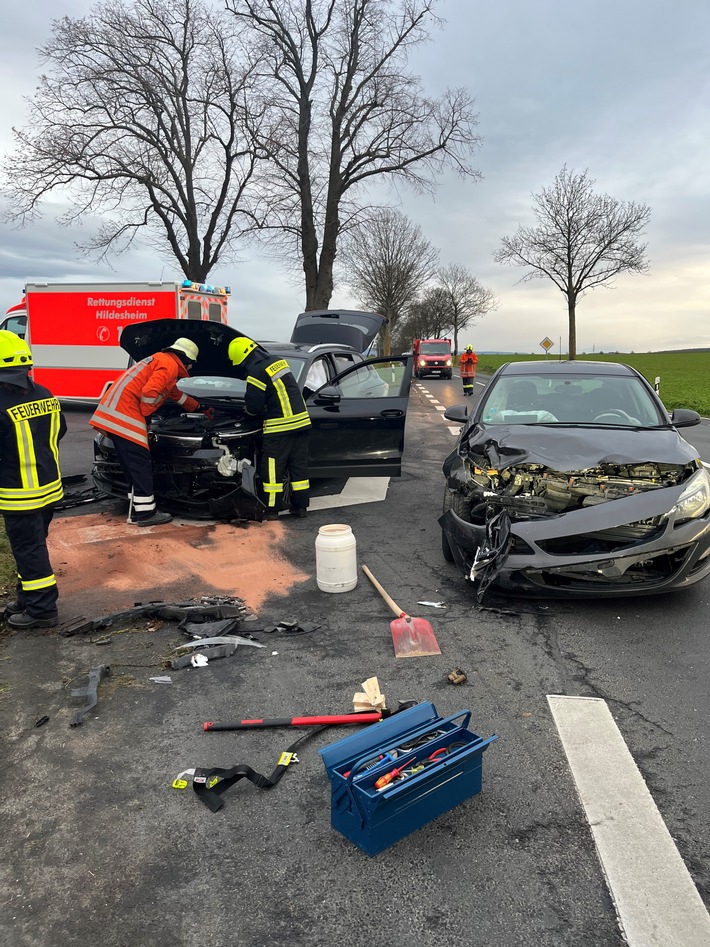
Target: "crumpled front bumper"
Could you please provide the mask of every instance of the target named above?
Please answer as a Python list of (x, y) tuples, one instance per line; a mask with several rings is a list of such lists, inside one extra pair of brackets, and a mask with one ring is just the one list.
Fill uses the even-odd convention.
[[(647, 492), (547, 518), (507, 521), (510, 531), (509, 540), (488, 559), (486, 582), (499, 590), (530, 596), (553, 597), (629, 596), (660, 593), (682, 589), (699, 581), (710, 573), (710, 514), (676, 525), (672, 509), (683, 489), (682, 485)], [(480, 586), (480, 557), (491, 539), (485, 526), (468, 523), (449, 509), (439, 519), (455, 561), (466, 577)], [(652, 520), (657, 523), (646, 537), (632, 539), (612, 550), (591, 554), (570, 552), (576, 538)], [(567, 547), (564, 553), (550, 552), (549, 547), (558, 544)]]

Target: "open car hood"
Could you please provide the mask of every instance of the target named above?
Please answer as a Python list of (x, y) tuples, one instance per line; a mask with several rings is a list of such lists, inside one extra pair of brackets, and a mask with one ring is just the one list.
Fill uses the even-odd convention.
[(320, 310), (301, 313), (298, 317), (290, 341), (293, 343), (309, 345), (324, 344), (341, 344), (350, 346), (363, 354), (365, 353), (386, 321), (385, 317), (373, 312), (366, 312), (335, 309), (331, 310)]
[(653, 461), (668, 464), (686, 464), (697, 459), (697, 452), (674, 428), (649, 430), (624, 428), (540, 425), (504, 425), (488, 426), (478, 423), (462, 438), (472, 456), (485, 458), (486, 465), (501, 469), (524, 463), (540, 464), (559, 471), (573, 472), (604, 464), (639, 464)]
[(234, 376), (236, 372), (228, 357), (228, 348), (231, 341), (235, 338), (245, 334), (239, 330), (221, 323), (199, 320), (158, 319), (127, 325), (121, 333), (121, 346), (134, 360), (139, 361), (168, 347), (181, 337), (187, 338), (195, 342), (199, 349), (199, 357), (192, 370), (190, 375)]

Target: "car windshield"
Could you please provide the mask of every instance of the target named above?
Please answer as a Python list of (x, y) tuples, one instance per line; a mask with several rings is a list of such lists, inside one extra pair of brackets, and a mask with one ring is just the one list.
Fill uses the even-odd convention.
[(433, 355), (436, 354), (450, 354), (450, 347), (448, 342), (429, 342), (420, 344), (420, 353)]
[(540, 373), (535, 375), (502, 375), (488, 390), (482, 403), (480, 417), (482, 422), (489, 425), (512, 424), (548, 424), (555, 423), (642, 427), (656, 426), (670, 423), (660, 412), (649, 390), (639, 378), (630, 376), (588, 374), (558, 375), (551, 376)]

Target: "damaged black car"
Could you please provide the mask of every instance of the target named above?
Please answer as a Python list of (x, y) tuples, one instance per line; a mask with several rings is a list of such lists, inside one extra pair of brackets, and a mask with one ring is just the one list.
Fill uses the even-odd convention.
[(710, 572), (710, 476), (694, 449), (676, 430), (700, 423), (698, 412), (677, 408), (670, 416), (653, 387), (635, 370), (623, 364), (563, 361), (509, 363), (495, 372), (470, 418), (464, 404), (447, 409), (445, 418), (464, 424), (456, 447), (443, 464), (446, 483), (441, 523), (443, 557), (459, 566), (481, 600), (487, 589), (530, 596), (552, 597), (629, 596), (679, 590), (700, 581)]
[[(257, 475), (262, 421), (245, 414), (246, 381), (228, 359), (229, 342), (244, 333), (235, 328), (210, 321), (161, 319), (128, 326), (122, 332), (121, 345), (135, 362), (169, 346), (178, 334), (190, 338), (199, 346), (199, 356), (188, 378), (177, 383), (179, 388), (200, 402), (200, 412), (186, 413), (173, 403), (167, 403), (148, 419), (149, 446), (153, 460), (154, 491), (159, 507), (174, 514), (197, 518), (261, 520), (266, 510), (260, 498)], [(303, 392), (312, 423), (309, 451), (309, 478), (395, 477), (401, 474), (405, 424), (412, 368), (410, 357), (365, 358), (365, 354), (385, 320), (379, 314), (340, 310), (299, 315), (290, 342), (260, 342), (272, 356), (285, 358)], [(100, 431), (94, 439), (93, 479), (100, 493), (127, 500), (128, 489), (110, 436)], [(203, 412), (212, 407), (211, 418)]]

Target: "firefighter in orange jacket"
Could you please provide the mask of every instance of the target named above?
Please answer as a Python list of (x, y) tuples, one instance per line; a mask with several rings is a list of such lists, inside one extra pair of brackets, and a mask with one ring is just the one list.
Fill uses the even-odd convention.
[(17, 567), (16, 598), (5, 605), (5, 616), (10, 627), (21, 629), (56, 626), (58, 619), (57, 603), (58, 591), (46, 544), (48, 531), (56, 503), (63, 497), (58, 442), (66, 431), (66, 423), (57, 400), (49, 390), (31, 380), (28, 373), (33, 364), (31, 352), (26, 342), (10, 331), (0, 329), (0, 507), (5, 523), (5, 529)]
[(104, 395), (89, 423), (110, 436), (114, 444), (119, 462), (130, 487), (129, 500), (129, 523), (139, 526), (151, 526), (171, 522), (171, 514), (157, 510), (153, 490), (153, 474), (146, 421), (166, 400), (171, 400), (184, 407), (187, 412), (199, 409), (199, 403), (175, 387), (178, 380), (189, 376), (189, 370), (200, 354), (197, 345), (189, 339), (179, 338), (169, 347), (134, 364), (115, 381)]
[(472, 396), (474, 391), (474, 382), (478, 358), (471, 345), (467, 345), (465, 350), (460, 357), (459, 366), (463, 389), (464, 396)]

